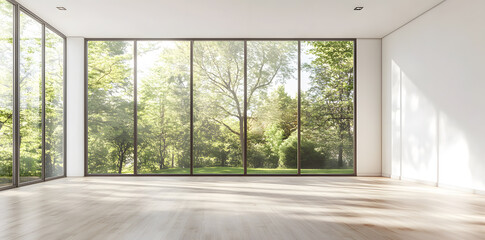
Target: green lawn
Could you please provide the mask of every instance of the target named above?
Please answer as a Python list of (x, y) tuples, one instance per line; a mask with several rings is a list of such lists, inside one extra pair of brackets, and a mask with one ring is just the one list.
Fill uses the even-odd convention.
[(10, 176), (6, 177), (8, 176), (1, 176), (0, 179), (0, 186), (5, 185), (11, 185), (12, 183), (12, 177)]
[[(169, 168), (167, 169), (158, 170), (154, 171), (144, 170), (140, 170), (139, 169), (138, 174), (190, 174), (190, 168)], [(130, 174), (132, 174), (132, 172), (127, 173)]]
[[(243, 167), (204, 167), (202, 168), (194, 168), (194, 174), (243, 174)], [(298, 169), (275, 169), (253, 168), (248, 168), (248, 174), (296, 174)], [(353, 169), (302, 169), (301, 172), (303, 174), (352, 174), (354, 173)], [(168, 169), (164, 169), (151, 172), (146, 172), (140, 171), (139, 174), (189, 174), (190, 170), (186, 168), (170, 168)]]

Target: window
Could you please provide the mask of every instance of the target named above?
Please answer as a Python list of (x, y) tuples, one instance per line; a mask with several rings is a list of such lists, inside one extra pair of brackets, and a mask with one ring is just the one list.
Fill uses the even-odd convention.
[(45, 113), (45, 173), (47, 178), (62, 176), (64, 175), (64, 39), (52, 31), (46, 28), (45, 31)]
[(194, 43), (194, 174), (216, 174), (220, 173), (231, 174), (244, 174), (243, 165), (244, 125), (244, 41), (199, 41)]
[(134, 65), (133, 61), (134, 53), (134, 49), (133, 42), (123, 41), (90, 41), (88, 47), (88, 143), (88, 168), (90, 173), (103, 174), (129, 174), (134, 172)]
[(301, 114), (301, 174), (354, 174), (354, 50), (354, 41), (304, 41), (301, 45), (302, 49)]
[(42, 118), (43, 112), (42, 101), (43, 97), (42, 62), (42, 24), (38, 22), (31, 17), (20, 11), (19, 52), (19, 59), (20, 63), (19, 72), (19, 105), (20, 137), (19, 141), (20, 147), (20, 182), (27, 182), (42, 179), (42, 129), (43, 123)]
[(34, 15), (17, 3), (13, 1), (0, 0), (0, 190), (43, 181), (65, 176), (65, 100), (65, 36)]
[(190, 174), (190, 53), (190, 41), (138, 41), (137, 46), (137, 61), (138, 65), (137, 82), (137, 117), (138, 121), (137, 128), (138, 174)]
[(14, 32), (13, 22), (14, 18), (14, 6), (8, 2), (4, 1), (0, 1), (0, 187), (7, 186), (11, 186), (13, 183), (13, 117), (14, 113), (13, 108), (13, 93), (14, 74), (13, 70), (14, 64), (14, 46), (13, 42)]
[(157, 174), (208, 175), (266, 175), (270, 174), (291, 175), (307, 174), (324, 175), (353, 175), (355, 163), (354, 152), (354, 47), (354, 40), (324, 40), (318, 41), (286, 40), (141, 40), (111, 40), (87, 39), (87, 103), (87, 175), (122, 174), (149, 175)]
[(248, 56), (247, 117), (248, 154), (247, 158), (248, 166), (247, 174), (297, 174), (298, 110), (298, 41), (247, 41)]

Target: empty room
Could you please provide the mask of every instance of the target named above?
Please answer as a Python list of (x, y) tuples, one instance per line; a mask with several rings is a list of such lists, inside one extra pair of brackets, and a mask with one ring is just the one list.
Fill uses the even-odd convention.
[(485, 78), (483, 72), (485, 64), (485, 0), (276, 0), (0, 0), (0, 239), (277, 239), (485, 239)]

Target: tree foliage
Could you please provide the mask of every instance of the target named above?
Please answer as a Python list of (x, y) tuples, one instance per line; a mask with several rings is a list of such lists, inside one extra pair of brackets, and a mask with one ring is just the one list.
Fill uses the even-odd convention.
[(354, 90), (354, 79), (353, 42), (349, 41), (324, 41), (320, 42), (307, 42), (308, 49), (308, 53), (314, 57), (312, 61), (302, 66), (310, 75), (309, 90), (302, 94), (302, 103), (303, 107), (302, 122), (305, 124), (302, 132), (306, 139), (317, 143), (319, 151), (328, 157), (333, 162), (326, 165), (329, 167), (351, 167), (353, 163), (353, 150)]
[(89, 65), (88, 82), (88, 157), (90, 160), (88, 166), (90, 173), (122, 173), (131, 169), (133, 165), (133, 161), (134, 121), (133, 116), (134, 112), (133, 69), (132, 64), (133, 54), (133, 47), (131, 43), (120, 41), (90, 41), (89, 44), (88, 63)]
[[(281, 168), (296, 169), (298, 145), (297, 42), (285, 41), (247, 41), (247, 79), (244, 75), (244, 41), (195, 41), (193, 54), (194, 98), (193, 118), (194, 128), (194, 168), (215, 167), (242, 167), (244, 147), (245, 89), (247, 100), (247, 150), (248, 168)], [(188, 42), (181, 41), (164, 44), (153, 42), (143, 44), (139, 43), (138, 52), (139, 63), (149, 63), (150, 67), (139, 67), (137, 116), (138, 126), (138, 172), (143, 173), (162, 173), (171, 169), (190, 169), (190, 46)], [(301, 92), (302, 130), (301, 148), (302, 168), (309, 169), (340, 168), (351, 168), (353, 163), (353, 43), (346, 41), (329, 41), (325, 42), (301, 42), (304, 46), (302, 54), (308, 56), (302, 67), (307, 76), (306, 89)], [(104, 42), (90, 41), (89, 45), (88, 106), (88, 129), (89, 173), (127, 173), (133, 171), (134, 127), (133, 45), (128, 42)]]
[[(43, 147), (45, 151), (45, 177), (63, 176), (64, 152), (64, 130), (63, 121), (64, 117), (63, 106), (64, 73), (63, 69), (64, 39), (48, 29), (45, 30), (45, 55), (43, 55), (42, 36), (42, 25), (26, 14), (21, 11), (19, 29), (19, 76), (18, 80), (19, 88), (19, 167), (20, 183), (40, 179), (42, 175), (42, 159)], [(13, 6), (5, 1), (0, 1), (0, 184), (11, 184), (12, 180), (13, 167), (13, 91), (14, 81), (13, 74), (14, 70), (13, 61), (14, 50), (13, 41)], [(42, 77), (42, 62), (45, 58), (45, 86)], [(45, 126), (45, 145), (42, 145), (43, 137), (43, 122)], [(42, 108), (45, 102), (45, 109)]]
[(13, 63), (13, 5), (5, 1), (0, 1), (0, 186), (4, 184), (8, 184), (12, 183), (13, 143)]
[(152, 68), (148, 69), (147, 75), (140, 80), (138, 95), (139, 95), (138, 110), (138, 147), (139, 171), (143, 173), (151, 173), (155, 171), (170, 168), (179, 168), (190, 169), (190, 55), (188, 42), (184, 42), (174, 46), (166, 46), (156, 43), (142, 45), (153, 49), (146, 49), (145, 54), (152, 52), (158, 55)]

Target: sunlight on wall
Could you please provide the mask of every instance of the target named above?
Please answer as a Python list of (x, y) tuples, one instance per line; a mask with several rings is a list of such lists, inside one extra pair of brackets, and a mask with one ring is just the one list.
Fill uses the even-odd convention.
[(422, 181), (439, 185), (468, 187), (478, 185), (473, 180), (470, 168), (470, 160), (469, 145), (466, 137), (459, 125), (455, 123), (432, 102), (427, 94), (404, 72), (396, 61), (392, 60), (391, 65), (391, 142), (391, 177), (396, 178)]
[(444, 186), (455, 187), (463, 190), (485, 193), (485, 98), (483, 92), (485, 85), (483, 70), (485, 63), (485, 32), (476, 30), (482, 28), (485, 17), (483, 13), (485, 0), (454, 0), (447, 1), (384, 38), (382, 43), (383, 69), (383, 88), (383, 103), (387, 101), (389, 105), (383, 104), (383, 119), (387, 120), (383, 126), (383, 139), (390, 142), (383, 151), (385, 174)]
[(402, 172), (401, 177), (405, 178), (418, 179), (429, 182), (435, 182), (437, 179), (437, 151), (438, 147), (437, 124), (437, 112), (436, 107), (419, 88), (405, 72), (401, 72), (401, 102), (401, 113), (402, 117), (401, 122), (401, 144)]
[(392, 140), (391, 149), (391, 177), (395, 177), (399, 178), (401, 175), (401, 71), (399, 66), (392, 60), (391, 71), (391, 115), (391, 142)]
[(464, 133), (460, 130), (458, 125), (454, 123), (446, 116), (440, 116), (440, 150), (439, 154), (440, 158), (439, 167), (439, 184), (459, 186), (467, 187), (473, 184), (471, 171), (470, 170), (470, 158), (468, 142)]

